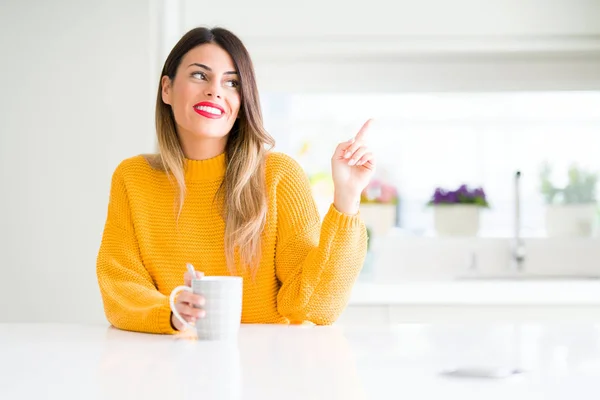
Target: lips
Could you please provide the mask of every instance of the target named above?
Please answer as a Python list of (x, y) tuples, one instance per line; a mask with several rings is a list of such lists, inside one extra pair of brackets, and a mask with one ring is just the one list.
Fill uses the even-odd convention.
[(204, 117), (211, 119), (219, 119), (225, 115), (225, 111), (222, 107), (217, 104), (210, 102), (205, 102), (196, 103), (193, 107), (195, 112)]

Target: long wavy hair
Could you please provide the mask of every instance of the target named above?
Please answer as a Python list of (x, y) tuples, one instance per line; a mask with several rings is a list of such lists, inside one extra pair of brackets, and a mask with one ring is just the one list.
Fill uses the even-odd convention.
[[(171, 51), (166, 60), (161, 73), (161, 77), (166, 76), (173, 80), (183, 57), (193, 48), (208, 43), (213, 43), (221, 47), (230, 55), (239, 74), (241, 102), (237, 119), (228, 135), (225, 151), (226, 169), (224, 179), (217, 193), (223, 204), (221, 212), (225, 223), (225, 234), (224, 247), (227, 266), (231, 274), (237, 274), (235, 256), (237, 251), (243, 268), (249, 269), (254, 277), (260, 261), (261, 251), (261, 234), (265, 225), (267, 209), (267, 199), (265, 177), (265, 161), (267, 153), (275, 145), (275, 141), (264, 129), (259, 97), (253, 64), (246, 48), (238, 37), (226, 29), (218, 27), (211, 29), (201, 27), (190, 30), (182, 37)], [(159, 167), (174, 178), (179, 188), (179, 197), (176, 204), (178, 210), (177, 219), (182, 209), (186, 191), (184, 175), (185, 158), (178, 134), (171, 106), (162, 101), (162, 86), (159, 82), (156, 106), (156, 128), (159, 151)]]

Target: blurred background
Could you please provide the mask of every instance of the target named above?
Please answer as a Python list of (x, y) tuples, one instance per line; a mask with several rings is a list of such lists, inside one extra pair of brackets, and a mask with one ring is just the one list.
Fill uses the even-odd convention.
[[(473, 274), (489, 285), (500, 275), (502, 284), (540, 284), (551, 276), (553, 287), (522, 286), (522, 305), (541, 291), (555, 304), (556, 293), (590, 293), (581, 305), (600, 304), (600, 287), (587, 284), (600, 274), (597, 195), (600, 166), (600, 0), (474, 0), (368, 1), (307, 0), (297, 3), (262, 0), (206, 3), (186, 0), (0, 1), (0, 69), (4, 94), (0, 99), (0, 170), (2, 185), (0, 231), (0, 321), (105, 321), (95, 276), (95, 260), (106, 215), (111, 173), (123, 158), (155, 151), (154, 108), (162, 64), (171, 48), (187, 30), (197, 26), (224, 26), (238, 35), (248, 47), (255, 64), (267, 130), (277, 139), (277, 150), (296, 157), (309, 175), (320, 211), (325, 211), (333, 198), (329, 165), (334, 146), (355, 134), (367, 118), (376, 118), (368, 140), (379, 161), (377, 175), (363, 195), (361, 210), (371, 237), (368, 259), (353, 301), (356, 308), (425, 302), (446, 305), (457, 291), (464, 291), (463, 274)], [(401, 289), (389, 289), (386, 299), (377, 285), (450, 282), (439, 291), (449, 294), (436, 300), (395, 296)], [(527, 250), (519, 269), (511, 269), (517, 244)], [(495, 305), (514, 297), (503, 287), (495, 286)], [(469, 301), (476, 306), (487, 301), (480, 285)]]

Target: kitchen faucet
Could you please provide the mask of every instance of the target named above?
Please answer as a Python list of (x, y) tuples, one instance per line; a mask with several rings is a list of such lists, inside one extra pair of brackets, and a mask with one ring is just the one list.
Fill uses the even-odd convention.
[(520, 187), (521, 171), (516, 171), (514, 179), (514, 192), (515, 196), (514, 211), (514, 234), (513, 241), (511, 245), (510, 266), (510, 270), (513, 272), (519, 272), (523, 271), (525, 256), (525, 247), (523, 239), (521, 236), (521, 194)]
[[(514, 176), (514, 225), (513, 236), (509, 243), (509, 252), (510, 252), (508, 269), (509, 275), (517, 274), (523, 272), (526, 253), (524, 239), (523, 241), (521, 230), (521, 191), (520, 186), (521, 172), (517, 170)], [(478, 269), (478, 258), (475, 250), (470, 250), (467, 262), (469, 273), (475, 273)], [(505, 276), (507, 274), (501, 274), (501, 276)], [(478, 275), (473, 275), (470, 277), (477, 276)]]

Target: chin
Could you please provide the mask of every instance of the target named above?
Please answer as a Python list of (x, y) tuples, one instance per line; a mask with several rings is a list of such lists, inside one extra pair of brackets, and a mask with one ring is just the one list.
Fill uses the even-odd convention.
[(194, 137), (201, 138), (221, 138), (227, 136), (231, 128), (210, 126), (210, 127), (203, 126), (201, 127), (197, 127), (193, 131)]
[(203, 132), (194, 132), (193, 136), (196, 138), (202, 138), (206, 139), (210, 138), (217, 139), (227, 136), (228, 132), (218, 132), (218, 133), (202, 131)]

